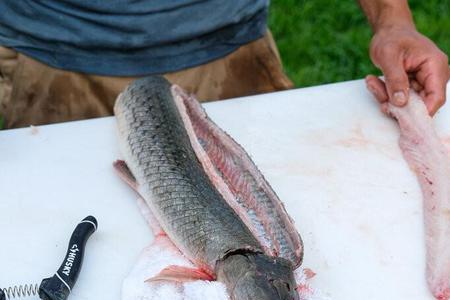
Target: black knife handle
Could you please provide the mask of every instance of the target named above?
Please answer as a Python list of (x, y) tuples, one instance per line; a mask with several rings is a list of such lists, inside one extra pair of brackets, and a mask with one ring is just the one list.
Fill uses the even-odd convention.
[(92, 216), (88, 216), (79, 223), (72, 234), (64, 261), (54, 276), (43, 280), (39, 288), (39, 295), (41, 299), (48, 300), (66, 300), (76, 282), (81, 269), (86, 243), (88, 239), (97, 229), (97, 220)]

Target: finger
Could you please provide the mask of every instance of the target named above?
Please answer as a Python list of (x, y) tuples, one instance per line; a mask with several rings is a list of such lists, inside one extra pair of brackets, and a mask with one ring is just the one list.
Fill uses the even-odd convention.
[(424, 94), (421, 95), (430, 114), (430, 115), (434, 115), (437, 111), (445, 102), (446, 92), (446, 88), (447, 82), (449, 78), (448, 66), (446, 60), (441, 62), (441, 61), (436, 59), (431, 61), (429, 61), (425, 64), (423, 64), (421, 70), (417, 74), (417, 78), (419, 82), (423, 87)]
[(397, 106), (402, 106), (406, 104), (408, 100), (409, 92), (409, 83), (408, 76), (404, 68), (402, 59), (399, 57), (389, 58), (391, 57), (386, 57), (380, 65), (381, 69), (384, 73), (387, 91), (389, 96), (389, 101), (393, 104)]
[(385, 102), (380, 105), (380, 109), (384, 114), (389, 115), (388, 107), (388, 103), (386, 102)]
[(373, 75), (367, 75), (365, 79), (366, 85), (369, 91), (374, 95), (378, 102), (382, 103), (388, 101), (388, 96), (386, 88), (384, 82), (377, 77)]
[(419, 93), (419, 94), (421, 98), (421, 99), (425, 99), (426, 97), (426, 95), (425, 90), (421, 90)]
[(418, 93), (423, 90), (423, 86), (415, 79), (410, 79), (410, 84), (411, 88), (417, 92)]
[(436, 87), (435, 90), (428, 92), (427, 90), (427, 86), (424, 90), (424, 99), (425, 105), (426, 105), (430, 115), (432, 116), (445, 104), (446, 98), (446, 84), (442, 84), (436, 83)]

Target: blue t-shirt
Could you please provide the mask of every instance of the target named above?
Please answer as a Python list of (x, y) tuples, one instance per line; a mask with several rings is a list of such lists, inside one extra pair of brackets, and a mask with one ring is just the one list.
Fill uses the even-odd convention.
[(229, 54), (240, 46), (260, 37), (266, 32), (266, 20), (269, 0), (0, 0), (0, 45), (13, 48), (40, 61), (57, 68), (100, 75), (133, 76), (170, 72), (202, 64)]

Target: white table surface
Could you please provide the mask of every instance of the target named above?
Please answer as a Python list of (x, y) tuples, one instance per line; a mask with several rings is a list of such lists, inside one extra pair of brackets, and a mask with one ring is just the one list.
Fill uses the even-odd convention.
[[(432, 300), (426, 287), (424, 273), (425, 255), (421, 195), (415, 176), (408, 168), (397, 145), (398, 131), (396, 124), (381, 114), (376, 104), (365, 90), (363, 80), (340, 83), (206, 104), (206, 110), (215, 121), (245, 147), (283, 201), (303, 237), (305, 245), (304, 265), (317, 273), (311, 284), (335, 300), (371, 299)], [(115, 133), (115, 122), (112, 117), (38, 127), (35, 135), (30, 128), (0, 131), (0, 287), (38, 281), (54, 273), (62, 261), (71, 232), (80, 220), (91, 213), (98, 218), (99, 229), (89, 240), (82, 272), (70, 299), (120, 299), (121, 284), (142, 248), (152, 240), (151, 232), (141, 216), (135, 203), (136, 195), (116, 177), (112, 167), (112, 161), (119, 157)], [(445, 140), (450, 141), (450, 109), (448, 105), (436, 115), (435, 122), (439, 132)]]

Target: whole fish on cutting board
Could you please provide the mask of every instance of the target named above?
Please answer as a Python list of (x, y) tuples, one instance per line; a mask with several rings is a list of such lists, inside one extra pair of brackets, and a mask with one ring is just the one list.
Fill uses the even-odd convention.
[(119, 142), (125, 163), (118, 161), (115, 165), (122, 176), (145, 200), (158, 223), (173, 243), (199, 269), (195, 270), (175, 266), (163, 269), (156, 279), (174, 280), (192, 277), (204, 278), (208, 276), (224, 283), (232, 300), (254, 300), (299, 299), (293, 272), (302, 262), (303, 252), (302, 241), (282, 203), (243, 148), (209, 119), (199, 103), (176, 86), (172, 86), (163, 77), (148, 77), (134, 82), (116, 99), (115, 112), (119, 129)]
[(440, 300), (450, 300), (450, 159), (449, 152), (443, 144), (436, 132), (423, 100), (411, 89), (409, 103), (404, 107), (397, 107), (391, 104), (385, 105), (384, 110), (398, 121), (400, 129), (400, 136), (399, 143), (405, 159), (411, 168), (416, 174), (422, 190), (424, 205), (425, 236), (427, 253), (426, 264), (426, 275), (429, 288), (435, 297)]

